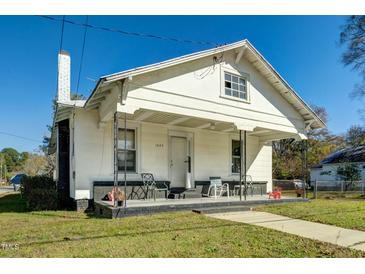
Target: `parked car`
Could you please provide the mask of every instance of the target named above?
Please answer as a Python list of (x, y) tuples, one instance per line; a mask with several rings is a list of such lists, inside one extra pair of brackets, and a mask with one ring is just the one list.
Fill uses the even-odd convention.
[(21, 179), (25, 176), (27, 175), (25, 174), (18, 174), (14, 175), (10, 180), (10, 183), (13, 185), (14, 189), (14, 191), (18, 191), (20, 187), (21, 181)]

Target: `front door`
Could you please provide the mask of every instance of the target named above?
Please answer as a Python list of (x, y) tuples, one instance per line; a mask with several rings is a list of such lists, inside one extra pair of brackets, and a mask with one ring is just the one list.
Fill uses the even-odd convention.
[(170, 163), (171, 185), (171, 187), (186, 187), (186, 178), (188, 169), (188, 165), (187, 161), (188, 157), (188, 153), (187, 138), (183, 137), (179, 137), (171, 136)]

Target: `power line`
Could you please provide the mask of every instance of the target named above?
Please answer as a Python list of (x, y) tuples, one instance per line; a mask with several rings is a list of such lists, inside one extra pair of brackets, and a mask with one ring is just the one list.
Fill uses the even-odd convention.
[(218, 43), (207, 41), (202, 41), (186, 39), (182, 39), (178, 38), (163, 36), (151, 34), (135, 32), (126, 31), (121, 29), (111, 28), (100, 26), (93, 25), (88, 23), (83, 23), (70, 20), (66, 19), (61, 19), (50, 16), (44, 15), (39, 15), (39, 17), (55, 21), (62, 21), (62, 20), (66, 23), (74, 25), (83, 26), (83, 27), (96, 29), (104, 31), (117, 33), (125, 35), (136, 36), (147, 38), (157, 39), (176, 42), (187, 43), (205, 45), (209, 45), (218, 46), (223, 45)]
[(64, 30), (65, 16), (63, 16), (62, 19), (61, 32), (60, 41), (59, 52), (61, 52), (63, 45), (63, 40)]
[(84, 54), (85, 46), (86, 37), (87, 31), (87, 27), (86, 27), (88, 23), (88, 16), (86, 16), (85, 27), (84, 31), (83, 42), (81, 56), (80, 64), (79, 69), (78, 78), (77, 83), (76, 94), (78, 94), (79, 88), (80, 79), (82, 68)]
[(42, 141), (33, 139), (31, 138), (26, 137), (18, 135), (12, 134), (13, 133), (4, 132), (0, 131), (0, 134), (4, 135), (18, 138), (29, 141), (39, 143), (37, 144), (42, 143)]

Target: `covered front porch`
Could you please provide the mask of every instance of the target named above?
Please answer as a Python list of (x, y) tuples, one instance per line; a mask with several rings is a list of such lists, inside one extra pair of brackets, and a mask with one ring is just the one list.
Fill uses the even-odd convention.
[[(200, 204), (210, 207), (214, 204), (221, 206), (244, 202), (271, 202), (267, 196), (267, 192), (272, 190), (271, 165), (271, 141), (287, 138), (304, 138), (305, 136), (294, 128), (284, 129), (274, 125), (267, 127), (246, 125), (224, 119), (218, 120), (142, 108), (136, 109), (123, 107), (126, 112), (115, 112), (112, 121), (114, 152), (113, 181), (93, 181), (93, 196), (98, 208), (104, 209), (110, 207), (122, 209), (133, 208), (138, 211), (147, 212), (142, 208), (151, 208), (160, 210), (178, 207), (182, 209), (192, 209)], [(156, 185), (167, 185), (169, 194), (175, 193), (178, 188), (179, 195), (165, 199), (162, 194), (154, 201), (152, 197), (137, 194), (145, 187), (141, 178), (141, 173), (149, 173), (153, 174)], [(229, 194), (225, 193), (222, 197), (213, 197), (202, 198), (203, 187), (209, 187), (212, 177), (220, 178), (223, 184), (228, 184)], [(100, 201), (114, 187), (118, 188), (126, 193), (126, 201), (121, 208), (108, 201)]]

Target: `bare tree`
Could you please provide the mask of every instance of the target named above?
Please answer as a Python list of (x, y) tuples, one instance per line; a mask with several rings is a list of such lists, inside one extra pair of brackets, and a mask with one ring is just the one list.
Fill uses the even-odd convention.
[(356, 125), (352, 125), (347, 131), (345, 135), (345, 140), (347, 145), (354, 146), (358, 146), (365, 143), (365, 130), (363, 127)]
[(346, 50), (342, 56), (342, 61), (345, 66), (350, 66), (355, 71), (359, 72), (362, 78), (362, 82), (355, 85), (353, 92), (351, 94), (352, 97), (356, 97), (361, 98), (365, 96), (365, 15), (351, 16), (347, 18), (346, 23), (342, 27), (340, 35), (340, 44), (346, 46)]
[(24, 173), (25, 173), (30, 176), (41, 175), (45, 174), (47, 171), (47, 157), (43, 155), (37, 154), (30, 154), (28, 159), (25, 162), (23, 168)]

